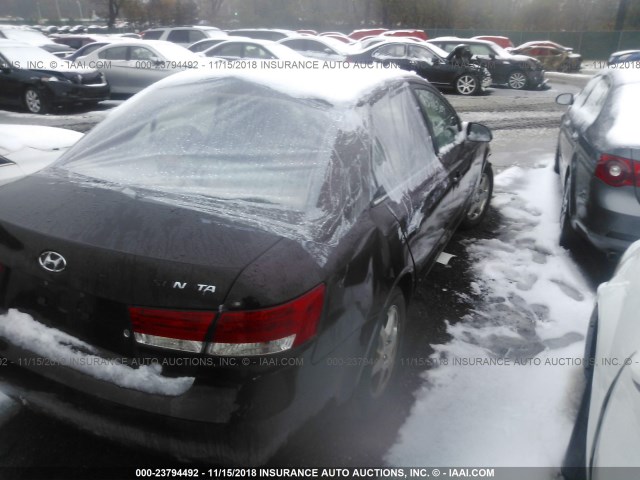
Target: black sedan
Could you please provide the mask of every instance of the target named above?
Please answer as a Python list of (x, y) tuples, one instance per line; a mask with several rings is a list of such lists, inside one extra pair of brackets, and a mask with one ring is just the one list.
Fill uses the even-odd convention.
[(109, 87), (103, 75), (94, 69), (75, 69), (67, 62), (39, 48), (18, 42), (0, 41), (0, 103), (24, 106), (31, 113), (45, 113), (55, 106), (81, 103), (86, 104), (93, 104), (109, 98)]
[(369, 410), (392, 391), (416, 275), (431, 266), (459, 224), (471, 228), (482, 221), (489, 204), (494, 179), (488, 157), (491, 132), (481, 124), (462, 124), (452, 107), (435, 88), (417, 76), (400, 72), (281, 70), (184, 73), (160, 81), (122, 105), (48, 169), (0, 188), (0, 354), (10, 361), (2, 363), (3, 391), (31, 406), (100, 433), (189, 458), (242, 465), (263, 463), (295, 429), (330, 402), (355, 398)]
[(470, 49), (474, 59), (489, 70), (494, 83), (500, 85), (506, 84), (513, 89), (523, 89), (527, 88), (534, 89), (543, 87), (546, 82), (542, 65), (538, 60), (524, 55), (513, 55), (498, 45), (489, 41), (465, 39), (454, 37), (441, 37), (427, 41), (441, 48), (447, 52), (451, 52), (460, 45), (465, 45)]
[(636, 70), (622, 71), (608, 70), (594, 77), (579, 95), (563, 94), (557, 98), (559, 104), (572, 105), (562, 118), (557, 150), (555, 167), (560, 176), (564, 191), (561, 213), (561, 244), (570, 247), (576, 232), (585, 238), (598, 249), (614, 255), (622, 252), (633, 242), (640, 238), (640, 143), (637, 132), (637, 125), (639, 117), (637, 100), (640, 96), (640, 72)]
[(487, 69), (470, 61), (470, 55), (466, 56), (460, 49), (448, 54), (436, 46), (412, 42), (388, 41), (368, 48), (361, 52), (349, 55), (348, 60), (354, 63), (369, 63), (394, 64), (402, 69), (415, 72), (435, 85), (441, 88), (451, 88), (463, 95), (472, 95), (482, 93), (486, 87), (491, 85), (491, 77)]

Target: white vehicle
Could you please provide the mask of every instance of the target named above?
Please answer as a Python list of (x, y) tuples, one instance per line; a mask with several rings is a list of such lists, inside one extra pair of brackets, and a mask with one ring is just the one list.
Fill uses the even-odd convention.
[(50, 164), (81, 138), (84, 134), (74, 131), (60, 128), (41, 126), (0, 124), (0, 186), (13, 181), (42, 169)]
[(143, 32), (141, 37), (145, 40), (159, 40), (168, 41), (186, 47), (198, 41), (209, 38), (223, 38), (227, 37), (227, 33), (222, 31), (215, 27), (205, 26), (194, 26), (192, 27), (162, 27), (152, 28)]
[(344, 61), (349, 54), (353, 53), (358, 50), (340, 41), (330, 37), (324, 37), (305, 35), (298, 35), (285, 38), (277, 42), (288, 47), (307, 57), (316, 58), (326, 60)]
[(640, 240), (630, 246), (622, 257), (613, 278), (598, 287), (597, 304), (590, 323), (585, 352), (587, 386), (565, 459), (563, 471), (565, 478), (611, 479), (616, 478), (637, 478), (637, 469), (635, 474), (623, 469), (611, 469), (602, 467), (640, 467), (640, 387), (640, 284)]

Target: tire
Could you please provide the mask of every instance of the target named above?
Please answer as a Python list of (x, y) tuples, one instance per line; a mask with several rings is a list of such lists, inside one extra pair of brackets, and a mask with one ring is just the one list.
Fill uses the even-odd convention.
[(355, 406), (360, 409), (360, 413), (369, 414), (381, 407), (388, 393), (393, 390), (392, 385), (396, 382), (398, 367), (406, 324), (406, 308), (404, 295), (400, 289), (394, 287), (381, 313), (381, 317), (375, 328), (372, 349), (358, 387)]
[(28, 87), (25, 91), (23, 96), (24, 104), (27, 110), (31, 113), (38, 114), (42, 114), (47, 113), (48, 109), (48, 105), (45, 98), (43, 96), (38, 90), (32, 87)]
[(473, 193), (470, 205), (468, 206), (459, 228), (465, 230), (474, 228), (482, 222), (488, 211), (493, 191), (493, 173), (491, 164), (487, 162), (482, 172), (480, 180)]
[(508, 78), (508, 86), (513, 89), (520, 90), (526, 88), (528, 81), (526, 76), (521, 70), (516, 70), (511, 73)]
[(455, 88), (458, 94), (466, 96), (476, 95), (480, 91), (481, 87), (481, 83), (479, 79), (473, 75), (468, 74), (464, 74), (456, 79), (455, 84)]
[(571, 194), (571, 175), (569, 171), (567, 175), (565, 182), (559, 221), (560, 225), (560, 230), (559, 245), (569, 250), (571, 250), (575, 245), (577, 237), (576, 233), (571, 225), (571, 201), (572, 203)]

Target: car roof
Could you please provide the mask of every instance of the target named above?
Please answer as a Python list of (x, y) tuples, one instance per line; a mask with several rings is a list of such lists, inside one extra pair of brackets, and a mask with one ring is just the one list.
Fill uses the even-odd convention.
[(606, 69), (599, 75), (607, 76), (611, 79), (614, 86), (626, 85), (627, 84), (640, 83), (640, 71), (635, 69), (624, 69), (620, 70), (616, 69)]
[(413, 72), (388, 68), (356, 70), (352, 69), (272, 68), (258, 68), (242, 70), (235, 69), (195, 70), (182, 72), (166, 78), (152, 85), (149, 89), (164, 88), (218, 80), (222, 78), (234, 78), (275, 90), (295, 98), (321, 100), (336, 106), (354, 106), (380, 88), (387, 87), (391, 84), (412, 81), (429, 84)]

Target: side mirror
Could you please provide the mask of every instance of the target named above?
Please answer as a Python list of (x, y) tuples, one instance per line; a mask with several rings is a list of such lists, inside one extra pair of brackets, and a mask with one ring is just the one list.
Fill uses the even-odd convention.
[(491, 60), (495, 60), (496, 59), (496, 55), (493, 53), (492, 52), (489, 56)]
[(323, 51), (323, 53), (328, 54), (333, 54), (334, 52), (329, 48), (325, 48)]
[(560, 105), (566, 105), (568, 106), (573, 104), (574, 102), (574, 97), (572, 93), (565, 93), (558, 95), (556, 98), (556, 103)]
[(2, 62), (4, 63), (0, 63), (0, 71), (3, 73), (7, 74), (11, 72), (11, 70), (10, 66), (6, 63)]
[(161, 59), (155, 56), (152, 56), (150, 59), (151, 62), (156, 66), (157, 66), (163, 63)]
[(467, 139), (474, 142), (490, 142), (493, 138), (491, 130), (487, 127), (481, 124), (475, 123), (469, 123), (467, 127)]

